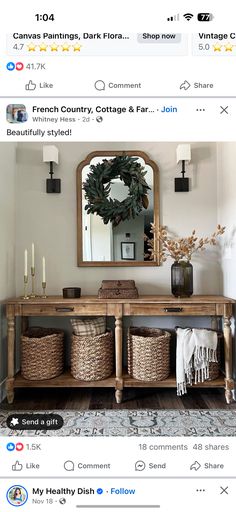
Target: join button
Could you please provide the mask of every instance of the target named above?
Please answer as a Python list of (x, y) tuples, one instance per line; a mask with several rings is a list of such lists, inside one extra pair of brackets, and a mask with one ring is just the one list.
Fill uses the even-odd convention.
[(177, 113), (178, 111), (177, 107), (175, 107), (171, 105), (169, 106), (165, 105), (160, 108), (162, 109), (156, 109), (161, 113)]

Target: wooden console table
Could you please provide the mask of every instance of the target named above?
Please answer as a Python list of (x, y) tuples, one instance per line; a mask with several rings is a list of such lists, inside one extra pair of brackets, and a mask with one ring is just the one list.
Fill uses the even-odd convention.
[[(189, 298), (181, 299), (165, 296), (141, 296), (137, 299), (99, 299), (95, 296), (85, 296), (79, 299), (64, 299), (60, 296), (50, 296), (45, 299), (39, 298), (25, 300), (21, 298), (14, 298), (6, 302), (8, 329), (8, 363), (7, 396), (9, 404), (14, 402), (14, 388), (41, 387), (109, 387), (115, 388), (117, 404), (122, 402), (122, 392), (125, 387), (175, 387), (176, 383), (174, 374), (164, 381), (154, 382), (145, 382), (134, 379), (124, 372), (122, 365), (122, 320), (124, 316), (210, 316), (212, 320), (212, 327), (217, 329), (217, 318), (223, 318), (224, 347), (225, 363), (225, 378), (221, 377), (215, 380), (197, 384), (198, 387), (225, 387), (225, 396), (227, 403), (231, 403), (233, 399), (232, 392), (234, 388), (234, 383), (232, 375), (232, 344), (231, 319), (234, 300), (221, 296), (193, 296)], [(24, 379), (20, 374), (15, 375), (15, 317), (21, 317), (22, 332), (28, 327), (28, 317), (54, 317), (97, 316), (115, 316), (115, 374), (105, 380), (93, 382), (77, 381), (67, 372), (53, 379), (41, 381), (32, 381)]]

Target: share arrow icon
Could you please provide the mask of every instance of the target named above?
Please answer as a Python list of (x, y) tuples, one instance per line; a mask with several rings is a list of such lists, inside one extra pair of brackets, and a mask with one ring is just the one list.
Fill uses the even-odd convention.
[(195, 461), (192, 465), (191, 463), (190, 470), (193, 470), (198, 471), (200, 469), (201, 465), (198, 461)]

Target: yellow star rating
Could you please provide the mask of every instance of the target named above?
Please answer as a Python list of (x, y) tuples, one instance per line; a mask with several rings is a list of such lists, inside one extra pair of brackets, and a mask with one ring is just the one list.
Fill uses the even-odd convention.
[(220, 44), (216, 44), (213, 46), (214, 52), (219, 51), (217, 52), (221, 52), (221, 50), (222, 46)]
[(47, 45), (44, 43), (42, 43), (39, 47), (40, 52), (45, 51), (47, 51)]
[(229, 43), (225, 44), (227, 45), (224, 45), (226, 53), (228, 51), (232, 52), (233, 50), (233, 45)]
[(68, 42), (62, 42), (60, 45), (56, 44), (56, 42), (52, 41), (51, 40), (51, 44), (45, 44), (47, 43), (43, 42), (40, 44), (35, 44), (31, 42), (28, 46), (28, 51), (31, 52), (35, 52), (37, 49), (37, 52), (80, 52), (82, 47), (83, 46), (77, 43), (73, 45), (66, 43)]
[(58, 51), (58, 45), (56, 45), (55, 43), (50, 46), (52, 53), (54, 51)]
[(78, 44), (75, 44), (74, 46), (73, 44), (74, 52), (76, 51), (80, 51), (82, 46)]
[(36, 46), (34, 44), (30, 43), (28, 46), (28, 51), (30, 52), (31, 51), (35, 51)]
[(69, 51), (70, 47), (70, 45), (66, 44), (64, 44), (64, 46), (63, 44), (61, 48), (63, 52), (65, 51)]

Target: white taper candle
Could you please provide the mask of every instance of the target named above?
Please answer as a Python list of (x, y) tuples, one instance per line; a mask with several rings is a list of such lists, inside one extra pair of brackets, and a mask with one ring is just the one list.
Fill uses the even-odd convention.
[(33, 242), (32, 244), (32, 258), (31, 265), (33, 269), (35, 266), (35, 247)]
[(45, 257), (43, 257), (42, 260), (42, 264), (43, 276), (42, 281), (45, 282), (46, 282), (46, 268), (45, 261)]
[(24, 276), (26, 276), (27, 278), (28, 274), (28, 253), (27, 249), (25, 249), (24, 254)]

